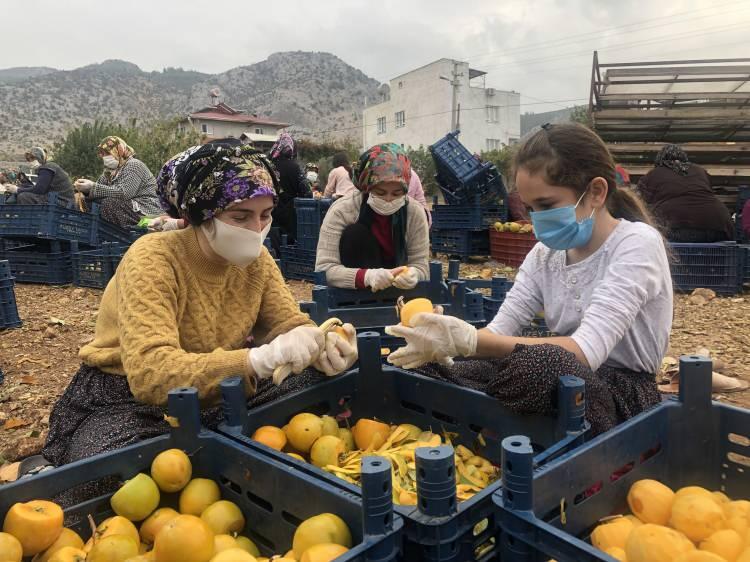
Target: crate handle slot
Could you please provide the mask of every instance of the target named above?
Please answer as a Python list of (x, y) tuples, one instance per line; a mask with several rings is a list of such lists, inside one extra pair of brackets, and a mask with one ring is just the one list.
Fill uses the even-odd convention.
[(273, 513), (274, 509), (272, 504), (268, 501), (261, 497), (256, 495), (249, 491), (246, 491), (247, 498), (259, 507), (269, 513)]

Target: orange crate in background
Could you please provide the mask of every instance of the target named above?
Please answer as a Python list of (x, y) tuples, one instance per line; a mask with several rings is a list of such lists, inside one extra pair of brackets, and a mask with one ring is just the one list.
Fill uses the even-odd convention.
[(490, 254), (492, 259), (511, 267), (518, 267), (537, 242), (537, 240), (533, 233), (498, 232), (493, 228), (489, 228), (490, 248)]

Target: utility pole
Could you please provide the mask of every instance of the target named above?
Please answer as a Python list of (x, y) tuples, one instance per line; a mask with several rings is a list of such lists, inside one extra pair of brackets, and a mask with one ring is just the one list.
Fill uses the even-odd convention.
[(454, 60), (453, 65), (452, 77), (448, 78), (447, 76), (441, 75), (439, 77), (440, 79), (448, 81), (452, 87), (451, 121), (451, 132), (456, 130), (458, 126), (458, 89), (460, 86), (459, 78), (463, 76), (463, 73), (459, 73), (458, 70), (459, 62)]

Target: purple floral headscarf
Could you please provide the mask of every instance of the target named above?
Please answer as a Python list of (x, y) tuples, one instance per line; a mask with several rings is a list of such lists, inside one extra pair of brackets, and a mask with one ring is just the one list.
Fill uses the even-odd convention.
[(281, 157), (291, 158), (295, 157), (296, 153), (295, 141), (289, 133), (281, 133), (278, 139), (271, 149), (269, 155), (272, 160), (275, 160)]
[(170, 159), (162, 168), (157, 177), (157, 192), (162, 206), (172, 218), (184, 218), (189, 224), (197, 226), (238, 202), (260, 196), (272, 196), (276, 203), (278, 180), (276, 170), (266, 156), (259, 151), (249, 146), (228, 147), (214, 144), (191, 147)]

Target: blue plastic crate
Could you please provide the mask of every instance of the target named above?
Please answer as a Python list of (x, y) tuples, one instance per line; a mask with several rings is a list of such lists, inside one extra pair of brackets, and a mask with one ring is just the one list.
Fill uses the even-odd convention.
[(438, 205), (436, 196), (432, 208), (432, 228), (454, 230), (458, 229), (479, 230), (485, 229), (496, 222), (507, 222), (508, 212), (506, 205), (499, 205), (487, 206), (479, 204), (453, 205)]
[(485, 256), (489, 255), (489, 234), (487, 230), (480, 231), (458, 230), (448, 230), (432, 229), (431, 234), (431, 248), (433, 253), (440, 253), (458, 257), (463, 260), (467, 259), (471, 256)]
[(452, 205), (463, 205), (473, 203), (478, 199), (481, 204), (488, 205), (498, 205), (504, 203), (507, 199), (507, 192), (501, 175), (494, 165), (487, 163), (480, 174), (469, 184), (456, 184), (445, 178), (440, 171), (435, 175), (435, 179), (447, 204)]
[(296, 243), (299, 248), (306, 250), (316, 250), (320, 231), (324, 217), (331, 205), (333, 201), (332, 199), (323, 199), (295, 198), (294, 202), (296, 215)]
[(484, 321), (482, 294), (467, 289), (462, 281), (441, 282), (441, 264), (433, 261), (430, 265), (431, 280), (418, 283), (414, 289), (406, 291), (394, 289), (373, 293), (368, 290), (351, 290), (334, 288), (317, 285), (312, 290), (313, 303), (305, 303), (304, 310), (319, 324), (332, 316), (352, 324), (359, 330), (374, 328), (380, 328), (398, 323), (399, 319), (395, 304), (398, 296), (403, 296), (405, 300), (421, 297), (428, 298), (436, 305), (443, 305), (444, 313), (475, 323)]
[[(599, 519), (618, 513), (628, 513), (626, 497), (632, 484), (639, 479), (656, 479), (675, 490), (690, 485), (723, 491), (732, 499), (750, 498), (750, 479), (747, 466), (741, 463), (750, 456), (747, 434), (750, 427), (750, 411), (711, 401), (711, 360), (701, 357), (682, 357), (680, 361), (680, 396), (669, 400), (597, 437), (575, 450), (537, 469), (524, 437), (513, 437), (506, 440), (503, 453), (504, 487), (495, 497), (502, 534), (499, 538), (501, 559), (521, 562), (554, 559), (563, 562), (614, 561), (586, 542)], [(564, 524), (561, 516), (561, 505), (565, 514)]]
[[(37, 499), (50, 499), (67, 490), (92, 481), (114, 477), (119, 481), (125, 481), (140, 472), (148, 472), (153, 458), (162, 451), (172, 448), (184, 449), (192, 459), (193, 477), (211, 478), (219, 484), (222, 497), (238, 505), (246, 518), (246, 528), (240, 533), (252, 539), (264, 555), (282, 554), (291, 548), (293, 534), (299, 523), (312, 516), (327, 512), (341, 516), (352, 533), (353, 547), (345, 554), (337, 558), (335, 562), (398, 561), (403, 524), (402, 518), (394, 513), (391, 506), (390, 465), (382, 459), (363, 462), (363, 474), (367, 480), (365, 495), (351, 494), (296, 470), (287, 465), (220, 435), (200, 428), (197, 390), (188, 388), (169, 392), (170, 414), (179, 419), (180, 426), (168, 434), (117, 450), (72, 463), (4, 486), (0, 499), (0, 518), (14, 503)], [(108, 494), (65, 509), (66, 524), (85, 537), (91, 534), (86, 516), (90, 513), (97, 523), (112, 515)], [(168, 506), (177, 502), (174, 494), (162, 496)]]
[(101, 219), (99, 222), (99, 243), (109, 242), (112, 243), (118, 243), (124, 245), (129, 245), (142, 236), (148, 234), (148, 230), (144, 228), (133, 227), (131, 228), (123, 228), (116, 224)]
[(484, 169), (483, 163), (468, 150), (458, 139), (459, 131), (455, 131), (448, 134), (428, 148), (440, 173), (444, 175), (446, 179), (456, 183), (469, 183)]
[[(424, 429), (459, 434), (454, 442), (476, 449), (492, 462), (499, 465), (501, 440), (522, 428), (533, 435), (536, 462), (541, 464), (577, 446), (583, 438), (588, 427), (584, 419), (583, 380), (563, 376), (558, 393), (559, 418), (534, 415), (519, 415), (509, 412), (496, 400), (486, 394), (391, 367), (382, 367), (380, 359), (381, 339), (375, 334), (361, 334), (359, 338), (359, 367), (350, 372), (327, 380), (313, 387), (293, 393), (271, 403), (248, 410), (240, 380), (225, 381), (222, 386), (227, 421), (218, 430), (244, 444), (317, 479), (339, 487), (353, 494), (360, 494), (360, 489), (308, 463), (304, 463), (250, 439), (255, 430), (262, 425), (284, 426), (295, 414), (302, 412), (335, 415), (351, 411), (351, 422), (361, 418), (375, 418), (391, 423), (412, 423)], [(501, 486), (498, 481), (465, 502), (456, 504), (452, 450), (441, 447), (427, 450), (441, 460), (441, 491), (452, 491), (453, 502), (436, 499), (419, 485), (431, 476), (418, 470), (419, 501), (418, 506), (395, 506), (396, 511), (405, 519), (404, 561), (434, 560), (462, 562), (495, 559), (491, 539), (497, 530), (491, 496)], [(483, 555), (475, 557), (477, 548), (483, 549)]]
[(45, 239), (53, 240), (74, 241), (94, 247), (98, 244), (98, 226), (99, 220), (98, 207), (94, 206), (91, 212), (80, 212), (70, 204), (65, 206), (58, 204), (57, 195), (53, 193), (48, 196), (48, 203), (44, 205), (21, 205), (4, 203), (4, 198), (0, 198), (0, 237), (7, 238)]
[(86, 251), (77, 251), (73, 248), (72, 258), (73, 276), (73, 285), (104, 289), (114, 274), (121, 259), (129, 247), (114, 243), (104, 243), (101, 249)]
[(294, 245), (282, 245), (280, 248), (281, 255), (282, 273), (286, 279), (294, 279), (314, 282), (315, 278), (315, 264), (316, 254), (315, 250), (308, 250), (302, 249)]
[(740, 279), (740, 285), (750, 285), (750, 244), (748, 245), (740, 245), (739, 250), (740, 255), (739, 266), (739, 271), (738, 275)]
[(718, 294), (729, 295), (736, 294), (740, 288), (738, 281), (739, 247), (735, 242), (725, 243), (695, 244), (685, 243), (670, 243), (670, 247), (673, 254), (673, 260), (670, 268), (675, 288), (679, 291), (691, 291), (697, 288), (705, 288), (713, 290)]
[[(14, 287), (15, 285), (13, 277), (4, 277), (0, 282), (0, 329), (16, 328), (21, 326), (22, 322), (18, 313)], [(7, 261), (2, 261), (0, 264), (7, 264)]]
[(10, 263), (16, 281), (23, 283), (35, 283), (57, 285), (69, 284), (73, 281), (72, 258), (70, 247), (58, 241), (39, 241), (39, 242), (11, 249), (5, 252), (5, 257)]

